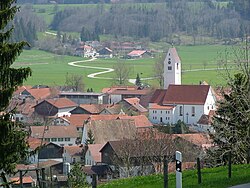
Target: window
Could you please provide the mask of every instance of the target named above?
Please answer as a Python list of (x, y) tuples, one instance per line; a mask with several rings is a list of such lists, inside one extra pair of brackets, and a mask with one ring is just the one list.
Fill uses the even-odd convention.
[(45, 138), (45, 141), (50, 142), (50, 138)]
[(58, 141), (63, 141), (63, 138), (58, 138)]
[(168, 64), (171, 64), (171, 61), (168, 61)]
[(195, 116), (195, 108), (196, 107), (192, 106), (192, 116)]
[(51, 138), (52, 143), (53, 142), (56, 142), (57, 140), (57, 138)]
[(172, 66), (168, 66), (168, 70), (172, 70)]
[(209, 106), (207, 106), (208, 111), (209, 110)]
[(177, 71), (179, 67), (179, 63), (177, 63)]
[(70, 138), (65, 138), (65, 141), (70, 141)]
[(162, 110), (161, 113), (162, 115)]
[(183, 116), (183, 107), (181, 105), (179, 108), (179, 115), (182, 116)]

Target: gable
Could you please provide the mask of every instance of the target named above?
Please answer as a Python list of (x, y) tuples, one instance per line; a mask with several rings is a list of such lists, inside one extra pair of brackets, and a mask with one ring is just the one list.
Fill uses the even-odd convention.
[(79, 107), (77, 107), (71, 111), (69, 112), (72, 114), (91, 114), (91, 113), (84, 109), (78, 106)]

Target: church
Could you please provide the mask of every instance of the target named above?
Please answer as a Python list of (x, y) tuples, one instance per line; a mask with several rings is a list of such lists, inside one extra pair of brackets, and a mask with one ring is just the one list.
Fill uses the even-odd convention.
[(190, 125), (197, 124), (202, 115), (208, 115), (210, 111), (214, 111), (216, 107), (216, 99), (214, 94), (210, 85), (205, 84), (195, 85), (181, 85), (181, 61), (178, 55), (176, 48), (169, 48), (168, 52), (164, 61), (164, 89), (157, 89), (154, 93), (149, 104), (149, 120), (154, 124), (175, 124), (179, 119), (185, 123)]

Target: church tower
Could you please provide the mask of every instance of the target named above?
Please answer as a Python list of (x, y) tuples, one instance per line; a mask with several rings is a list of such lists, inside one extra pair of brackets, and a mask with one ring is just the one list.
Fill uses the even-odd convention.
[(164, 61), (164, 76), (163, 74), (164, 80), (164, 89), (167, 89), (170, 84), (179, 85), (181, 85), (181, 63), (180, 59), (176, 50), (176, 48), (170, 48), (168, 51), (168, 52)]

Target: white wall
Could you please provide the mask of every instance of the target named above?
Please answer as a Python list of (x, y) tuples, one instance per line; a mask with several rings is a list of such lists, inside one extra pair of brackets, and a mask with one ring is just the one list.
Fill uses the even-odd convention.
[(164, 124), (173, 123), (173, 110), (163, 110), (149, 109), (149, 119), (151, 122), (156, 124), (161, 123), (161, 117), (162, 119), (162, 123)]
[(65, 116), (69, 116), (72, 114), (69, 112), (77, 107), (69, 107), (71, 108), (67, 108), (59, 109), (58, 112), (57, 116), (60, 117)]
[(61, 140), (59, 141), (57, 137), (56, 140), (57, 141), (52, 141), (52, 139), (51, 137), (49, 142), (51, 142), (60, 146), (69, 146), (76, 145), (76, 139), (78, 138), (63, 138), (62, 136), (63, 140), (62, 142)]
[(211, 90), (211, 87), (210, 87), (206, 101), (204, 107), (204, 114), (208, 115), (210, 110), (216, 110), (216, 99)]
[(63, 161), (71, 164), (75, 162), (75, 163), (80, 162), (81, 162), (81, 157), (79, 156), (72, 156), (67, 152), (68, 151), (64, 149), (63, 157)]
[(115, 103), (113, 104), (120, 102), (122, 99), (122, 95), (118, 95), (110, 94), (110, 99), (112, 100), (109, 100), (109, 103), (111, 104)]
[(91, 166), (96, 164), (96, 162), (93, 158), (90, 151), (91, 150), (87, 150), (86, 154), (85, 155), (85, 165), (90, 165)]
[[(180, 85), (181, 83), (181, 62), (176, 62), (174, 58), (172, 53), (170, 53), (170, 50), (169, 50), (164, 61), (164, 89), (167, 89), (170, 83), (171, 84)], [(169, 67), (173, 68), (170, 70), (167, 68)]]

